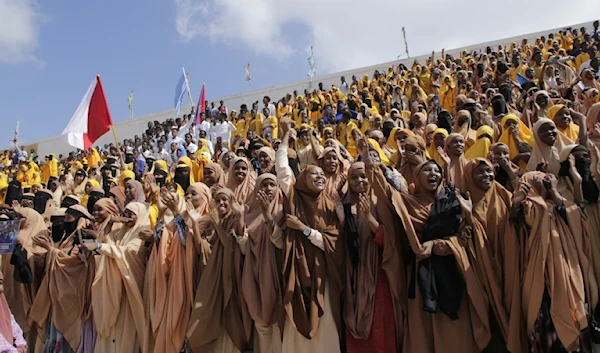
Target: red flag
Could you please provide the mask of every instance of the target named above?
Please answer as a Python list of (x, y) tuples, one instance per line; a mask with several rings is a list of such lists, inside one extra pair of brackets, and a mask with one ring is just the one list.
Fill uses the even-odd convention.
[(100, 77), (96, 76), (87, 91), (68, 124), (62, 134), (69, 145), (84, 150), (90, 148), (96, 140), (109, 131), (112, 124), (112, 120), (103, 89)]
[(206, 111), (206, 98), (205, 85), (203, 82), (203, 84), (199, 100), (196, 109), (196, 115), (195, 120), (198, 125), (200, 123), (199, 119), (200, 115), (200, 113), (205, 113)]

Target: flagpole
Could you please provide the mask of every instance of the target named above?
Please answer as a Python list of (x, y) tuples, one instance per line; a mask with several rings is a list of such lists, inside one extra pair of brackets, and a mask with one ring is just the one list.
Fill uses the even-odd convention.
[(120, 151), (120, 147), (119, 144), (115, 130), (114, 125), (111, 125), (111, 130), (113, 134), (113, 135), (116, 145), (117, 150)]

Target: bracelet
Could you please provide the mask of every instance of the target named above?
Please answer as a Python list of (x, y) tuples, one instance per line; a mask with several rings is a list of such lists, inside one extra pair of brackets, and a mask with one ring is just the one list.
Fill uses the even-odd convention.
[(269, 226), (274, 226), (274, 220), (272, 219), (267, 221), (266, 220), (266, 224)]
[(100, 250), (102, 246), (102, 245), (103, 244), (98, 242), (96, 247), (96, 251)]

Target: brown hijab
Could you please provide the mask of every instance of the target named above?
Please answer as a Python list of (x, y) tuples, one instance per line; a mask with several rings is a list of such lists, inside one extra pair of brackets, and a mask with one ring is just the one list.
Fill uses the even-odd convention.
[[(317, 331), (320, 317), (322, 316), (324, 305), (331, 305), (332, 312), (339, 331), (341, 327), (340, 298), (343, 282), (342, 278), (343, 248), (342, 240), (338, 232), (338, 221), (334, 204), (327, 193), (323, 191), (318, 193), (311, 190), (308, 186), (308, 178), (310, 173), (318, 167), (313, 165), (308, 165), (306, 169), (300, 173), (294, 186), (290, 191), (289, 200), (284, 212), (297, 216), (307, 226), (320, 232), (323, 237), (324, 251), (312, 244), (309, 239), (300, 232), (289, 228), (285, 232), (283, 280), (284, 286), (283, 306), (289, 318), (294, 324), (299, 333), (309, 339), (313, 337)], [(325, 304), (324, 297), (326, 284), (330, 286), (330, 302)]]
[(450, 159), (450, 163), (446, 166), (447, 176), (447, 180), (453, 182), (457, 188), (464, 191), (467, 185), (464, 181), (464, 168), (467, 162), (464, 156), (464, 150), (458, 157), (449, 151), (449, 147), (453, 140), (459, 137), (462, 137), (462, 135), (457, 133), (452, 133), (446, 138), (445, 145), (445, 150)]
[[(254, 189), (256, 176), (251, 163), (246, 158), (242, 157), (237, 157), (232, 160), (229, 170), (227, 182), (226, 187), (233, 191), (235, 196), (235, 200), (242, 205), (247, 204)], [(246, 164), (247, 168), (247, 172), (244, 180), (239, 183), (236, 181), (235, 172), (235, 166), (238, 162), (242, 162)]]
[(216, 183), (214, 184), (223, 187), (226, 185), (225, 173), (221, 165), (213, 162), (214, 163), (209, 163), (203, 168), (213, 171), (216, 176), (215, 177)]
[(476, 158), (466, 163), (464, 178), (473, 203), (473, 215), (481, 229), (475, 232), (471, 246), (471, 261), (476, 267), (480, 281), (485, 287), (492, 308), (506, 342), (507, 349), (511, 352), (522, 352), (526, 344), (526, 338), (522, 329), (523, 323), (520, 309), (521, 303), (521, 296), (522, 264), (520, 255), (525, 236), (518, 233), (510, 218), (510, 212), (512, 205), (512, 194), (497, 182), (492, 181), (492, 186), (486, 192), (474, 184), (473, 173), (478, 166), (483, 164), (488, 166), (494, 170), (492, 163), (484, 158)]
[[(276, 258), (281, 257), (280, 250), (276, 248), (271, 239), (273, 232), (273, 227), (267, 225), (261, 210), (261, 206), (257, 200), (257, 194), (263, 181), (270, 180), (277, 184), (277, 179), (275, 175), (268, 173), (259, 176), (251, 201), (245, 216), (245, 221), (249, 238), (245, 259), (242, 283), (243, 294), (247, 304), (249, 312), (253, 320), (264, 326), (269, 326), (277, 323), (282, 312), (281, 299), (282, 294), (281, 283), (281, 269)], [(280, 225), (284, 218), (283, 208), (284, 202), (283, 192), (278, 188), (275, 197), (269, 206), (269, 211), (276, 225)]]
[[(408, 136), (405, 141), (405, 146), (412, 146), (417, 149), (417, 154), (421, 155), (422, 159), (426, 161), (426, 144), (424, 140), (419, 136)], [(414, 176), (415, 174), (414, 169), (416, 166), (410, 163), (410, 161), (405, 158), (402, 159), (402, 164), (399, 169), (399, 171), (406, 180), (408, 185), (413, 184), (414, 182)]]
[[(488, 303), (486, 295), (476, 275), (472, 270), (467, 251), (455, 236), (445, 239), (438, 239), (437, 241), (443, 241), (450, 249), (463, 276), (467, 293), (472, 331), (468, 334), (473, 334), (476, 343), (480, 350), (486, 349), (491, 337), (488, 318)], [(424, 192), (423, 186), (419, 183), (418, 174), (425, 165), (436, 162), (430, 161), (425, 161), (416, 168), (414, 195), (393, 194), (392, 202), (403, 223), (410, 247), (415, 254), (420, 254), (422, 250), (420, 238), (437, 196), (443, 186), (442, 182), (435, 193)]]
[(117, 187), (114, 187), (109, 190), (109, 194), (115, 198), (115, 202), (120, 212), (122, 212), (125, 208), (125, 201), (126, 199), (124, 191), (124, 187), (120, 186), (115, 186)]
[[(232, 234), (236, 227), (238, 220), (235, 212), (231, 211), (221, 219), (214, 213), (209, 214), (212, 224), (208, 231), (212, 232), (210, 238), (215, 238), (210, 257), (200, 281), (194, 303), (187, 335), (190, 347), (194, 351), (202, 351), (215, 341), (225, 330), (237, 348), (242, 351), (248, 348), (252, 326), (252, 321), (242, 295), (241, 285), (242, 277), (243, 255), (235, 238)], [(223, 193), (227, 196), (232, 208), (235, 202), (235, 194), (225, 187), (215, 191), (214, 198)]]
[(319, 166), (323, 169), (323, 165), (325, 157), (328, 153), (333, 152), (335, 153), (338, 159), (338, 165), (337, 170), (333, 173), (326, 176), (325, 192), (331, 197), (335, 198), (339, 197), (342, 190), (347, 180), (347, 177), (345, 165), (347, 162), (341, 155), (338, 148), (334, 147), (326, 147), (323, 151), (319, 157), (317, 162)]
[[(588, 326), (585, 310), (585, 288), (580, 259), (577, 250), (577, 245), (572, 232), (561, 219), (553, 204), (548, 204), (539, 191), (544, 189), (541, 180), (545, 177), (545, 173), (535, 171), (525, 173), (521, 180), (529, 183), (533, 186), (530, 191), (526, 201), (522, 204), (526, 222), (530, 229), (524, 253), (524, 268), (522, 313), (526, 322), (525, 330), (528, 334), (532, 332), (540, 309), (545, 289), (551, 297), (550, 312), (558, 337), (567, 350), (572, 351), (578, 348), (580, 331)], [(582, 233), (581, 225), (574, 225), (579, 227)]]
[[(378, 246), (373, 239), (374, 235), (369, 226), (362, 217), (358, 216), (359, 210), (358, 204), (359, 200), (359, 194), (354, 192), (350, 187), (343, 199), (343, 203), (351, 205), (352, 217), (356, 220), (358, 260), (355, 264), (348, 251), (346, 253), (345, 266), (346, 270), (345, 281), (345, 304), (344, 317), (347, 328), (354, 337), (365, 340), (369, 338), (373, 319), (373, 313), (378, 272), (381, 260)], [(366, 168), (364, 162), (356, 162), (350, 168), (348, 174), (349, 180), (355, 174), (361, 171), (366, 173)], [(370, 187), (365, 193), (371, 201), (371, 211), (375, 217), (377, 199)], [(348, 237), (356, 236), (344, 228)]]

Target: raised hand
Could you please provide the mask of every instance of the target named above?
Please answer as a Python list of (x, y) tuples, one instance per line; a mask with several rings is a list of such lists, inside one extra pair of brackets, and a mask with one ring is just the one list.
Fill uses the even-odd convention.
[(47, 250), (52, 246), (50, 241), (48, 237), (42, 234), (37, 234), (39, 235), (35, 235), (32, 239), (32, 245), (37, 246)]
[(572, 154), (570, 155), (569, 156), (569, 173), (570, 175), (573, 179), (574, 184), (582, 183), (582, 178), (576, 168), (576, 163), (575, 158)]
[(472, 215), (473, 205), (470, 193), (468, 190), (464, 198), (457, 187), (455, 190), (457, 200), (461, 206), (463, 219), (464, 218), (470, 218)]
[(363, 217), (367, 218), (372, 215), (371, 214), (371, 203), (367, 195), (363, 194), (359, 194), (359, 209), (360, 213)]
[(357, 151), (363, 161), (369, 157), (369, 152), (368, 145), (367, 141), (364, 138), (360, 138), (357, 142), (356, 140), (356, 145)]
[(448, 165), (451, 161), (450, 157), (448, 155), (444, 149), (440, 147), (437, 147), (437, 150), (440, 156), (446, 165)]
[(270, 216), (269, 213), (270, 203), (266, 194), (262, 191), (258, 191), (257, 195), (257, 199), (261, 208), (261, 213), (262, 211), (263, 216)]
[(529, 193), (531, 186), (528, 182), (520, 181), (517, 189), (513, 194), (512, 200), (513, 204), (514, 205), (518, 205), (523, 202)]

